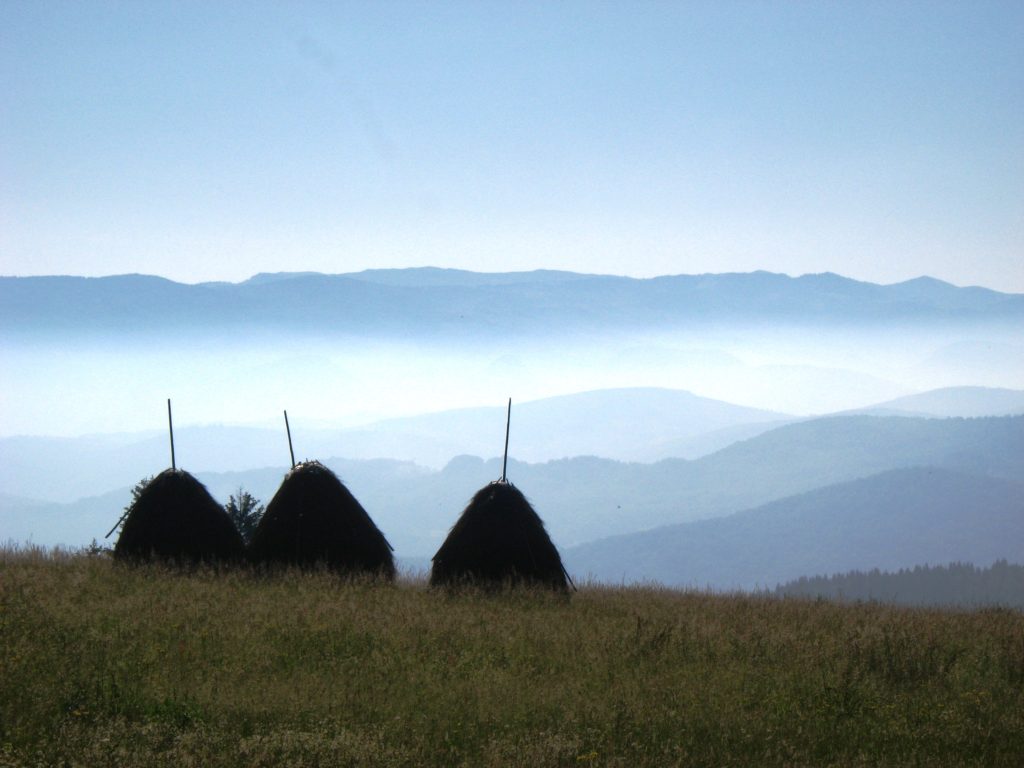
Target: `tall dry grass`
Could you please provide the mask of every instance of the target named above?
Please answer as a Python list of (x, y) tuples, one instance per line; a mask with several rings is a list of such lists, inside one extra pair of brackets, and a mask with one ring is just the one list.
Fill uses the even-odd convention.
[(325, 573), (263, 577), (241, 570), (177, 572), (155, 567), (129, 569), (97, 557), (9, 548), (0, 555), (0, 765), (176, 766), (381, 765), (715, 765), (851, 765), (1018, 766), (1024, 764), (1024, 615), (1008, 611), (950, 612), (588, 585), (568, 599), (541, 592), (447, 595), (406, 579), (396, 585), (343, 581)]

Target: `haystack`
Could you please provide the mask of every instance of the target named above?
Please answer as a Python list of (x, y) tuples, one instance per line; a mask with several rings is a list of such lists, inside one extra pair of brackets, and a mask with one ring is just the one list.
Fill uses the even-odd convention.
[(224, 562), (242, 559), (244, 553), (243, 540), (223, 507), (216, 502), (202, 484), (188, 472), (169, 468), (155, 477), (142, 490), (128, 511), (114, 550), (114, 556), (122, 560), (141, 561), (161, 560), (185, 564)]
[(498, 481), (489, 484), (476, 493), (433, 558), (430, 582), (431, 586), (449, 586), (472, 585), (488, 588), (519, 585), (539, 585), (561, 591), (567, 590), (567, 576), (558, 552), (547, 533), (541, 519), (521, 492), (512, 483)]
[(390, 579), (396, 574), (390, 545), (362, 506), (332, 471), (319, 462), (307, 461), (297, 465), (288, 473), (277, 492), (269, 503), (253, 535), (249, 550), (252, 561), (262, 565), (290, 565), (302, 567), (324, 566), (345, 574), (374, 574)]

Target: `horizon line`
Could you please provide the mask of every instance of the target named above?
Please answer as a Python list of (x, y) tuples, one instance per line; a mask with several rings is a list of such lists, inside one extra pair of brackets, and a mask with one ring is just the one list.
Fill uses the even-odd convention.
[(242, 285), (261, 277), (274, 277), (284, 279), (306, 277), (342, 277), (353, 278), (371, 273), (422, 272), (428, 271), (486, 276), (499, 276), (545, 274), (571, 275), (583, 278), (610, 278), (644, 282), (669, 278), (725, 277), (766, 275), (794, 280), (809, 278), (835, 277), (855, 283), (891, 287), (922, 281), (930, 281), (960, 289), (979, 289), (1007, 295), (1024, 295), (1024, 292), (1003, 290), (975, 283), (963, 285), (927, 274), (887, 283), (855, 278), (835, 271), (809, 272), (796, 274), (765, 269), (742, 271), (680, 273), (669, 273), (639, 277), (625, 274), (597, 272), (578, 272), (573, 270), (549, 268), (491, 271), (429, 265), (400, 267), (372, 267), (352, 272), (326, 272), (315, 270), (285, 270), (274, 272), (261, 271), (239, 280), (224, 279), (189, 281), (177, 279), (156, 273), (130, 272), (95, 274), (51, 273), (41, 274), (0, 274), (0, 279), (68, 278), (91, 280), (98, 280), (129, 277), (148, 277), (188, 286), (221, 285)]

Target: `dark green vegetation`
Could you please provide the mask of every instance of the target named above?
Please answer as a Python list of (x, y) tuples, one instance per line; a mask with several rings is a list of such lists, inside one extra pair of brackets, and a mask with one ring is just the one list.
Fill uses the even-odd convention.
[(775, 595), (782, 596), (822, 597), (841, 600), (871, 600), (898, 604), (978, 607), (984, 605), (994, 605), (1024, 610), (1024, 566), (1000, 560), (988, 568), (980, 568), (968, 563), (953, 563), (947, 566), (920, 566), (895, 572), (883, 572), (876, 569), (867, 572), (855, 571), (829, 576), (803, 577), (776, 588)]
[(240, 485), (236, 492), (231, 494), (225, 506), (225, 510), (242, 537), (245, 544), (249, 543), (256, 528), (265, 510), (265, 506)]
[(0, 764), (117, 766), (508, 765), (688, 765), (817, 765), (1018, 766), (1024, 762), (1024, 616), (1010, 611), (948, 612), (642, 589), (583, 588), (571, 598), (521, 591), (489, 596), (432, 592), (417, 583), (346, 582), (321, 572), (261, 578), (244, 571), (177, 573), (153, 567), (125, 569), (104, 558), (7, 551), (0, 558)]

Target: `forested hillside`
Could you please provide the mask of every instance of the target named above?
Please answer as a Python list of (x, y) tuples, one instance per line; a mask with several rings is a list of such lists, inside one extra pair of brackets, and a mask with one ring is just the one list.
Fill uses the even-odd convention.
[(874, 601), (907, 605), (976, 607), (990, 605), (1024, 609), (1024, 565), (998, 560), (989, 567), (978, 567), (969, 563), (930, 566), (926, 565), (900, 569), (894, 572), (877, 570), (863, 571), (857, 570), (829, 576), (803, 577), (776, 587), (775, 594), (781, 596), (819, 597), (847, 601)]

